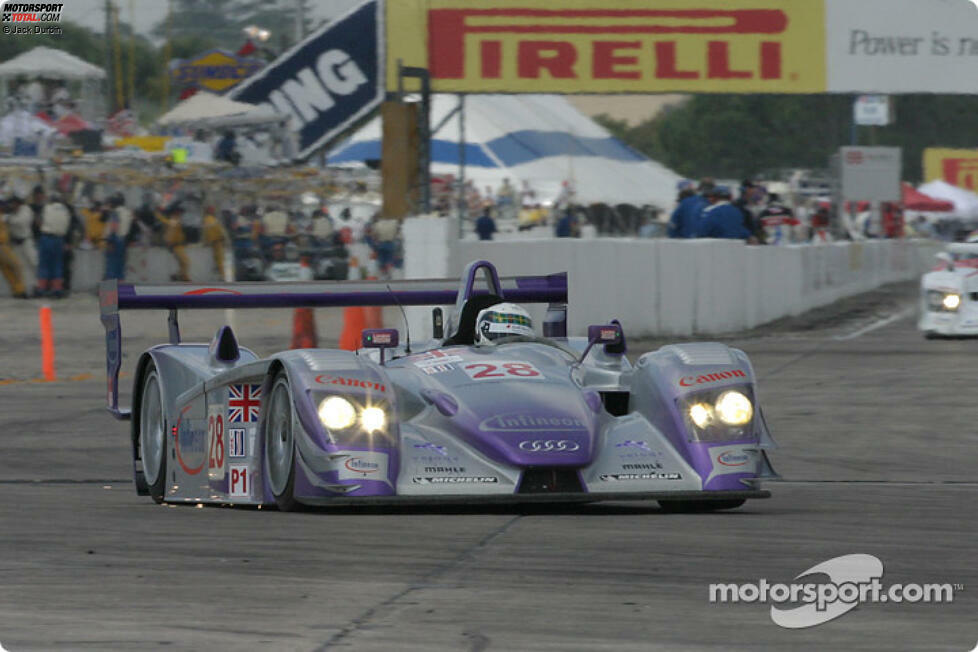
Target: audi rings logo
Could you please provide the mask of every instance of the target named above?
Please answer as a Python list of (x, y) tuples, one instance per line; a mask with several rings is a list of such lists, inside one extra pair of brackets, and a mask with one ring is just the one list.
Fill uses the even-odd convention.
[(573, 452), (580, 450), (580, 445), (576, 442), (569, 440), (526, 440), (520, 442), (518, 446), (521, 450), (533, 452)]

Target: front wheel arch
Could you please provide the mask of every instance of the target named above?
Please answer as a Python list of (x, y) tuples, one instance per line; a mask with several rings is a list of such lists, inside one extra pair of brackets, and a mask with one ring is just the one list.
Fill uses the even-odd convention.
[[(138, 417), (141, 408), (143, 387), (146, 375), (150, 367), (155, 365), (151, 354), (144, 352), (139, 359), (134, 375), (131, 413), (130, 422), (130, 437), (134, 482), (137, 495), (146, 496), (150, 495), (149, 487), (144, 474), (140, 466), (142, 459), (139, 442), (139, 430)], [(164, 394), (164, 403), (166, 398)]]
[[(263, 493), (272, 498), (280, 511), (298, 511), (303, 507), (295, 498), (294, 492), (297, 460), (295, 438), (298, 424), (292, 394), (292, 383), (284, 366), (279, 361), (269, 367), (262, 391), (264, 397), (260, 425), (261, 467), (262, 471)], [(277, 401), (288, 401), (287, 416), (281, 414), (281, 407)], [(287, 427), (287, 432), (283, 431), (276, 435), (269, 432), (270, 428), (279, 429)], [(271, 440), (269, 435), (282, 439)]]

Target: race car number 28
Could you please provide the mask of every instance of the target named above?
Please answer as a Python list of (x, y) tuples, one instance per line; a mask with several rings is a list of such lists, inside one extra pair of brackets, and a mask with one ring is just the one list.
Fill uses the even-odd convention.
[(223, 406), (218, 406), (209, 410), (208, 419), (208, 479), (222, 479), (225, 474), (225, 435)]
[(524, 362), (504, 362), (500, 363), (470, 363), (462, 366), (469, 377), (474, 380), (524, 379), (539, 379), (544, 377), (533, 364)]

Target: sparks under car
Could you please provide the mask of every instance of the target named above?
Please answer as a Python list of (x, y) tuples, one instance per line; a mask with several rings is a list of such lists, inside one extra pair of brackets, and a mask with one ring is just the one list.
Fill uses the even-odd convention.
[(950, 243), (943, 252), (936, 254), (941, 263), (933, 270), (923, 275), (921, 282), (921, 303), (918, 327), (928, 339), (944, 336), (978, 336), (978, 243)]
[[(629, 361), (621, 325), (617, 321), (588, 327), (588, 337), (566, 337), (567, 275), (499, 278), (490, 262), (471, 262), (457, 284), (448, 280), (383, 282), (134, 286), (107, 280), (100, 288), (101, 317), (107, 332), (109, 410), (118, 418), (131, 420), (131, 447), (136, 490), (158, 502), (276, 505), (285, 511), (303, 506), (422, 502), (484, 503), (655, 499), (668, 509), (724, 509), (770, 495), (759, 483), (774, 476), (765, 451), (774, 447), (760, 407), (753, 369), (745, 353), (718, 343), (671, 345)], [(361, 350), (308, 349), (284, 351), (262, 359), (238, 343), (229, 326), (220, 327), (211, 343), (181, 343), (176, 310), (190, 308), (386, 305), (455, 305), (444, 329), (436, 317), (431, 341), (411, 349), (395, 329), (364, 331)], [(135, 366), (132, 410), (118, 408), (118, 378), (121, 362), (120, 309), (169, 309), (170, 341), (143, 352)], [(542, 333), (501, 338), (489, 346), (475, 344), (474, 323), (479, 312), (501, 302), (550, 304)]]

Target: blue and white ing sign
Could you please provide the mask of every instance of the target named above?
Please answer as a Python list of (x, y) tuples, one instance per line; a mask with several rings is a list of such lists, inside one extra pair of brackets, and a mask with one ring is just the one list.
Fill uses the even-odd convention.
[(291, 116), (291, 127), (297, 133), (300, 151), (297, 158), (305, 158), (356, 121), (374, 109), (383, 99), (382, 80), (383, 7), (381, 0), (371, 0), (353, 9), (341, 18), (328, 24), (282, 55), (274, 62), (242, 83), (230, 93), (233, 99), (253, 104), (269, 104), (280, 114)]

